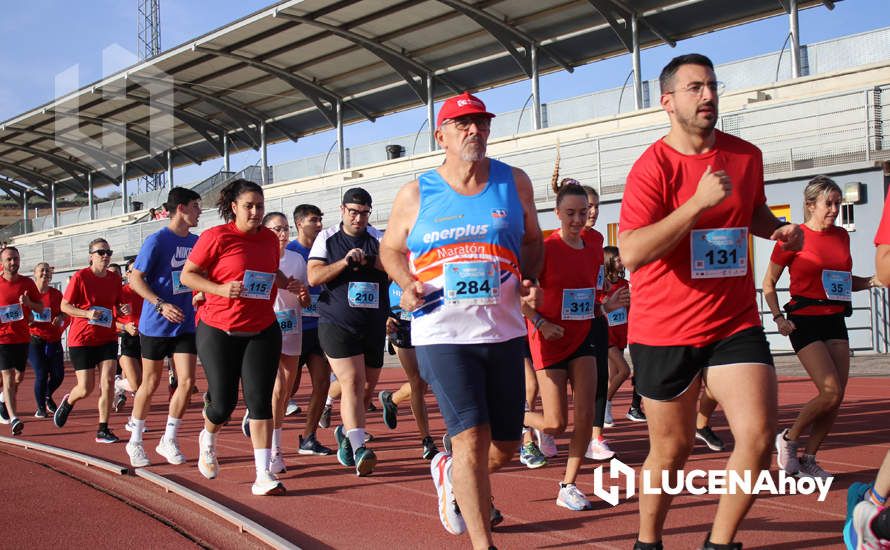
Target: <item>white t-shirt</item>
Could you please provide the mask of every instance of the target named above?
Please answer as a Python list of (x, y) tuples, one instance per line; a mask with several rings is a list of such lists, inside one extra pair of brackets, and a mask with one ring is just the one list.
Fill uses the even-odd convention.
[[(292, 311), (294, 315), (288, 316), (290, 323), (286, 319), (279, 315), (279, 323), (284, 322), (283, 335), (286, 339), (291, 336), (296, 336), (302, 334), (302, 309), (297, 295), (280, 287), (275, 300), (274, 307), (276, 314)], [(279, 263), (279, 270), (287, 277), (296, 279), (308, 286), (307, 265), (302, 255), (297, 252), (286, 250)], [(284, 326), (293, 326), (293, 330), (286, 330)]]

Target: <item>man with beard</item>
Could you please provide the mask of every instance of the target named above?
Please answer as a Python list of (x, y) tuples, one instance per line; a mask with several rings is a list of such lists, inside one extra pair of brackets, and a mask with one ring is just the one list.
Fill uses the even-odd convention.
[(40, 294), (33, 280), (19, 275), (20, 257), (18, 249), (7, 246), (0, 251), (0, 263), (2, 263), (2, 275), (0, 275), (0, 372), (3, 384), (3, 403), (10, 420), (12, 435), (18, 435), (22, 432), (24, 424), (17, 416), (16, 403), (16, 391), (27, 362), (30, 339), (28, 324), (31, 317), (31, 311), (43, 312)]
[(502, 519), (491, 503), (490, 474), (509, 462), (520, 444), (524, 409), (524, 356), (526, 329), (520, 310), (521, 299), (534, 308), (539, 289), (531, 290), (542, 264), (543, 248), (531, 182), (524, 171), (485, 157), (492, 115), (478, 98), (466, 93), (446, 100), (437, 116), (436, 140), (445, 153), (445, 163), (403, 187), (396, 196), (381, 248), (383, 266), (402, 290), (402, 311), (413, 312), (411, 338), (416, 350), (421, 376), (433, 389), (446, 424), (454, 455), (446, 451), (435, 455), (430, 468), (438, 494), (440, 521), (451, 534), (468, 533), (475, 549), (492, 547), (491, 526)]
[[(727, 467), (739, 473), (761, 471), (769, 466), (771, 444), (776, 427), (777, 385), (771, 354), (760, 322), (748, 252), (749, 234), (784, 242), (785, 249), (799, 249), (803, 239), (799, 227), (776, 220), (765, 201), (762, 155), (756, 146), (714, 129), (718, 119), (718, 96), (724, 85), (716, 80), (712, 62), (706, 56), (691, 54), (674, 58), (660, 73), (661, 104), (671, 120), (670, 132), (647, 149), (630, 171), (621, 208), (619, 240), (623, 263), (630, 269), (635, 305), (630, 311), (628, 336), (638, 392), (645, 398), (651, 449), (643, 467), (658, 488), (665, 470), (673, 480), (686, 462), (694, 443), (696, 406), (701, 387), (705, 385), (724, 410), (736, 443)], [(723, 494), (704, 549), (741, 549), (741, 544), (732, 542), (738, 527), (753, 502), (753, 494)], [(672, 497), (662, 494), (640, 494), (640, 528), (635, 550), (662, 549), (662, 529)]]

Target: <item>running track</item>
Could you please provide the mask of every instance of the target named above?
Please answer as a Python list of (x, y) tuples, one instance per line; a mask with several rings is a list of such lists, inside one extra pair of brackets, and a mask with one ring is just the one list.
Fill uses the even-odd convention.
[[(378, 413), (369, 414), (368, 430), (376, 436), (372, 445), (380, 460), (373, 476), (361, 479), (329, 457), (304, 457), (295, 452), (297, 434), (301, 432), (305, 416), (288, 417), (285, 427), (288, 472), (280, 476), (289, 491), (285, 498), (254, 497), (250, 493), (254, 470), (249, 441), (241, 435), (237, 420), (222, 430), (218, 447), (222, 470), (218, 479), (206, 481), (196, 469), (197, 435), (201, 428), (199, 396), (195, 396), (181, 428), (180, 443), (190, 462), (184, 466), (169, 466), (153, 451), (166, 417), (166, 390), (161, 387), (147, 423), (146, 448), (154, 464), (148, 469), (186, 486), (241, 513), (304, 548), (471, 548), (467, 538), (448, 535), (438, 521), (435, 495), (427, 463), (420, 459), (419, 436), (406, 404), (401, 407), (397, 431), (387, 431)], [(5, 502), (4, 545), (16, 548), (72, 547), (116, 548), (123, 544), (161, 548), (211, 547), (244, 549), (262, 544), (219, 519), (133, 475), (118, 476), (0, 443), (0, 467), (5, 474), (0, 490), (0, 502)], [(854, 481), (871, 481), (890, 441), (888, 378), (851, 378), (842, 412), (819, 457), (825, 468), (838, 474), (826, 502), (818, 502), (815, 495), (763, 496), (756, 501), (737, 538), (747, 548), (842, 548), (840, 531), (844, 515), (846, 488)], [(578, 486), (596, 503), (593, 512), (572, 512), (555, 506), (554, 501), (563, 470), (567, 438), (558, 438), (562, 455), (545, 468), (532, 471), (515, 462), (493, 477), (494, 500), (506, 519), (496, 530), (495, 540), (499, 548), (631, 548), (638, 519), (636, 497), (613, 507), (592, 497), (593, 463), (585, 464)], [(69, 449), (128, 466), (124, 443), (103, 446), (92, 441), (96, 426), (95, 397), (78, 404), (64, 429), (58, 431), (49, 420), (30, 418), (32, 402), (30, 370), (18, 394), (26, 425), (21, 438)], [(675, 499), (665, 529), (666, 548), (698, 548), (716, 509), (716, 497), (683, 494)], [(638, 468), (648, 448), (645, 426), (621, 419), (605, 433), (623, 461)], [(815, 393), (810, 382), (799, 377), (780, 378), (780, 426), (788, 426), (802, 404)], [(687, 469), (721, 469), (728, 453), (713, 453), (698, 444)], [(404, 377), (400, 369), (386, 368), (377, 389), (394, 389)], [(112, 415), (112, 427), (122, 439), (128, 435), (122, 427), (130, 411), (129, 402), (123, 411)], [(434, 436), (440, 437), (444, 427), (431, 395), (428, 399)], [(616, 417), (626, 411), (630, 395), (625, 386), (614, 401)], [(714, 419), (715, 430), (727, 440), (731, 439), (719, 408)], [(319, 430), (320, 441), (334, 447), (332, 430)], [(307, 379), (297, 396), (305, 408), (308, 397)], [(57, 399), (74, 383), (70, 370)], [(8, 427), (0, 427), (0, 435), (8, 435)], [(233, 418), (240, 420), (243, 408)]]

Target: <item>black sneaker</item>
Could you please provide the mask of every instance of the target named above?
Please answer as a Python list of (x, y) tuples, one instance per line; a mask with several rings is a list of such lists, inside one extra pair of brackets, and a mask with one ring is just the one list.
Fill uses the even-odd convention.
[(378, 411), (377, 407), (372, 403), (374, 402), (370, 402), (367, 407), (366, 412), (372, 413)]
[(379, 400), (383, 408), (383, 419), (386, 426), (391, 430), (395, 430), (397, 426), (397, 418), (398, 410), (397, 406), (392, 399), (393, 392), (389, 391), (381, 391), (379, 394)]
[(705, 443), (710, 450), (717, 452), (723, 451), (725, 446), (723, 440), (715, 434), (709, 426), (700, 429), (696, 429), (695, 437)]
[(302, 435), (299, 436), (299, 446), (298, 453), (304, 455), (309, 455), (328, 456), (333, 454), (333, 450), (321, 444), (317, 440), (314, 434), (313, 434), (304, 439)]
[(626, 415), (626, 419), (636, 422), (646, 422), (647, 420), (646, 416), (642, 409), (638, 407), (631, 407), (628, 411)]
[(34, 417), (39, 418), (46, 418), (48, 415), (46, 407), (42, 407), (38, 407), (34, 415)]
[(742, 543), (716, 544), (709, 541), (710, 533), (709, 532), (704, 543), (702, 550), (742, 550)]
[(496, 508), (492, 502), (491, 506), (490, 515), (490, 524), (492, 528), (493, 528), (503, 522), (504, 518), (500, 511)]
[(97, 431), (95, 440), (97, 443), (112, 444), (121, 440), (114, 434), (110, 428), (105, 428)]
[(22, 433), (24, 426), (24, 422), (17, 418), (13, 418), (11, 421), (11, 430), (13, 435), (19, 435)]
[(422, 440), (423, 451), (422, 458), (426, 460), (432, 460), (439, 452), (439, 450), (435, 444), (433, 439), (429, 435)]
[[(11, 419), (10, 419), (8, 411), (5, 402), (2, 401), (2, 393), (0, 393), (0, 423), (9, 424)], [(2, 388), (0, 388), (0, 392), (2, 392)]]
[(53, 419), (55, 426), (59, 428), (64, 426), (73, 407), (73, 406), (68, 403), (68, 393), (62, 399), (62, 403), (57, 408), (54, 414)]
[(331, 423), (332, 405), (328, 405), (324, 405), (322, 413), (319, 420), (318, 425), (321, 428), (329, 428)]
[(251, 437), (250, 424), (249, 410), (246, 409), (241, 424), (241, 428), (242, 432), (245, 437), (249, 438)]
[(49, 414), (54, 414), (56, 411), (58, 407), (57, 405), (52, 398), (52, 397), (47, 396), (45, 400), (46, 410), (47, 410)]

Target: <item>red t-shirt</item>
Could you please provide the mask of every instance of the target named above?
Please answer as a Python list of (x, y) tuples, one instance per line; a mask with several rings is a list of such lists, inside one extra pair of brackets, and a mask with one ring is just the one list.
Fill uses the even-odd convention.
[(28, 327), (30, 316), (30, 309), (20, 303), (20, 297), (26, 293), (32, 301), (40, 301), (40, 294), (33, 280), (28, 277), (19, 275), (13, 281), (9, 281), (4, 277), (0, 275), (0, 316), (0, 344), (22, 344), (30, 342), (30, 335)]
[(136, 291), (131, 288), (129, 284), (125, 284), (122, 288), (121, 293), (121, 303), (130, 304), (131, 312), (129, 315), (118, 314), (116, 321), (125, 324), (132, 322), (138, 327), (139, 322), (143, 306), (144, 300)]
[[(788, 267), (790, 276), (790, 295), (814, 299), (826, 299), (827, 297), (823, 284), (823, 270), (829, 270), (850, 272), (852, 268), (849, 233), (841, 227), (833, 226), (823, 231), (814, 231), (805, 224), (799, 227), (804, 231), (804, 242), (802, 250), (797, 252), (783, 250), (780, 243), (776, 243), (769, 261), (784, 267)], [(803, 315), (812, 316), (837, 314), (844, 312), (844, 307), (839, 305), (827, 305), (823, 306), (808, 306), (794, 311), (793, 315)], [(792, 297), (791, 303), (795, 303)]]
[(876, 246), (882, 244), (886, 245), (890, 244), (890, 194), (888, 194), (885, 200), (882, 216), (876, 233), (874, 242)]
[[(585, 340), (590, 330), (591, 323), (590, 319), (563, 319), (564, 289), (595, 289), (599, 270), (603, 256), (601, 234), (599, 238), (599, 246), (594, 246), (596, 239), (595, 235), (583, 238), (584, 245), (583, 249), (574, 249), (563, 241), (558, 230), (547, 237), (544, 242), (544, 265), (539, 278), (543, 294), (543, 305), (539, 307), (538, 313), (549, 322), (557, 324), (564, 328), (564, 335), (560, 339), (549, 341), (544, 339), (531, 322), (527, 320), (530, 347), (535, 370), (539, 370), (563, 360), (576, 351)], [(586, 311), (592, 316), (598, 308), (594, 301), (584, 308), (584, 302), (575, 300), (576, 305), (580, 307), (576, 316)], [(566, 303), (570, 305), (573, 300), (569, 299)]]
[[(621, 349), (627, 348), (628, 326), (627, 320), (630, 307), (612, 311), (608, 316), (609, 322), (609, 347), (617, 347)], [(623, 288), (629, 288), (629, 283), (625, 278), (620, 278), (611, 284), (611, 288), (605, 294), (606, 299)]]
[(114, 312), (117, 306), (121, 301), (121, 277), (116, 273), (107, 271), (104, 277), (99, 277), (94, 274), (91, 268), (87, 267), (76, 272), (72, 277), (65, 290), (64, 299), (74, 307), (85, 310), (95, 308), (104, 308), (107, 312), (110, 323), (107, 327), (82, 317), (73, 317), (68, 337), (68, 346), (98, 346), (117, 341), (117, 334), (114, 324)]
[(66, 322), (60, 327), (55, 326), (51, 321), (61, 314), (61, 303), (63, 296), (59, 290), (53, 287), (48, 287), (46, 292), (40, 294), (40, 301), (44, 306), (44, 314), (49, 309), (48, 321), (41, 321), (37, 319), (37, 315), (45, 316), (37, 312), (29, 328), (30, 334), (35, 337), (40, 338), (47, 342), (59, 342), (68, 323)]
[[(726, 338), (744, 329), (760, 325), (752, 273), (746, 252), (737, 247), (736, 260), (744, 271), (743, 275), (708, 278), (693, 278), (692, 248), (693, 243), (691, 234), (683, 237), (675, 248), (659, 259), (639, 268), (631, 274), (635, 306), (629, 317), (629, 342), (657, 346), (704, 346)], [(757, 146), (716, 130), (716, 140), (712, 151), (697, 155), (683, 155), (658, 139), (635, 163), (628, 176), (621, 211), (619, 228), (621, 232), (651, 225), (665, 218), (692, 197), (707, 166), (711, 166), (712, 171), (725, 170), (732, 180), (732, 194), (717, 206), (701, 213), (693, 229), (741, 228), (736, 235), (750, 227), (754, 210), (765, 204), (762, 155)]]
[(212, 294), (205, 294), (207, 300), (197, 311), (196, 318), (208, 325), (225, 331), (260, 332), (276, 321), (273, 305), (277, 290), (273, 280), (278, 268), (280, 256), (277, 236), (270, 229), (263, 227), (257, 233), (244, 233), (238, 230), (234, 223), (227, 223), (210, 228), (202, 233), (187, 259), (207, 272), (207, 278), (216, 283), (224, 283), (232, 281), (243, 281), (246, 287), (253, 284), (257, 298), (241, 297), (234, 299), (225, 298)]

